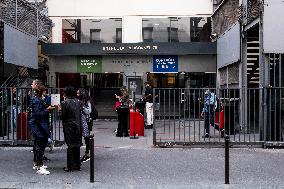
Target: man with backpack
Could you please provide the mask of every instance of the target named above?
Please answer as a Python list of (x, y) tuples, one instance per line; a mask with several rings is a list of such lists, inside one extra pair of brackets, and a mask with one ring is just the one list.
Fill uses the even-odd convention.
[(214, 127), (215, 127), (214, 122), (214, 113), (217, 103), (217, 98), (213, 91), (212, 93), (209, 88), (205, 91), (204, 100), (204, 106), (201, 115), (202, 119), (204, 116), (205, 120), (204, 125), (205, 130), (205, 134), (204, 136), (205, 138), (209, 138), (210, 136), (210, 125)]

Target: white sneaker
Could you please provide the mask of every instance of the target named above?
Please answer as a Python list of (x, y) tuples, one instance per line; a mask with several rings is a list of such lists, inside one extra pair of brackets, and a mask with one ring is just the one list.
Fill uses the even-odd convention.
[(49, 171), (44, 168), (43, 167), (42, 165), (40, 168), (36, 173), (39, 174), (44, 175), (48, 175), (51, 173)]
[[(38, 166), (37, 166), (34, 164), (32, 169), (34, 170), (38, 170), (39, 169)], [(48, 167), (46, 165), (42, 165), (43, 168), (47, 169)]]

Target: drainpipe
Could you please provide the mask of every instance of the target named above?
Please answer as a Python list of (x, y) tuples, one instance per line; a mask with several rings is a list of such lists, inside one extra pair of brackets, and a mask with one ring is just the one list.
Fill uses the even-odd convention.
[[(246, 99), (247, 99), (247, 75), (247, 71), (246, 66), (247, 68), (246, 53), (246, 43), (244, 43), (247, 39), (247, 35), (245, 35), (244, 26), (245, 23), (244, 22), (243, 11), (241, 8), (241, 18), (239, 19), (240, 29), (240, 53), (241, 79), (241, 86), (240, 84), (241, 89), (240, 96), (241, 94), (240, 110), (242, 110), (240, 116), (241, 114), (241, 118), (240, 122), (241, 124), (240, 126), (242, 130), (245, 129), (246, 129), (247, 107)], [(240, 4), (241, 7), (243, 7), (243, 4)]]
[(262, 107), (262, 114), (260, 114), (263, 120), (261, 120), (263, 124), (263, 128), (262, 126), (263, 132), (263, 137), (264, 143), (266, 142), (267, 118), (267, 101), (266, 103), (267, 97), (267, 89), (268, 79), (266, 76), (267, 69), (268, 69), (265, 64), (265, 56), (263, 46), (263, 20), (264, 8), (264, 4), (263, 0), (260, 0), (260, 14), (259, 33), (259, 62), (262, 78), (260, 84), (260, 88), (263, 92), (263, 98), (259, 100), (261, 100), (263, 102), (261, 103)]

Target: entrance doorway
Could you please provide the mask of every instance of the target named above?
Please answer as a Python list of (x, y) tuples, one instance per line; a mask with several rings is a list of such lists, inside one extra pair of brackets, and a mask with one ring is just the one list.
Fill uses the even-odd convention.
[(147, 73), (147, 81), (151, 82), (154, 88), (199, 88), (210, 87), (214, 88), (216, 85), (216, 73), (195, 72), (190, 73), (188, 72), (180, 72), (178, 73)]
[(57, 87), (62, 88), (66, 87), (70, 85), (76, 88), (93, 88), (97, 89), (114, 88), (118, 88), (122, 86), (123, 84), (123, 76), (119, 73), (58, 73), (57, 78)]

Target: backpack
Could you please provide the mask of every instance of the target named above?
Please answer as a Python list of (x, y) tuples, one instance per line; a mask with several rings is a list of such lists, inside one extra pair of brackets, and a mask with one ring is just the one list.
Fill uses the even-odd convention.
[[(219, 111), (219, 99), (214, 93), (210, 93), (209, 105), (212, 106), (214, 106), (215, 111)], [(212, 97), (213, 95), (213, 99)]]
[(91, 110), (90, 117), (92, 120), (96, 120), (98, 117), (98, 111), (96, 110), (94, 102), (92, 100), (91, 105)]

